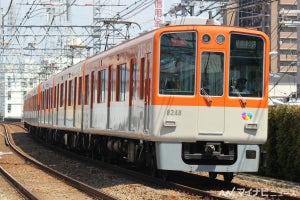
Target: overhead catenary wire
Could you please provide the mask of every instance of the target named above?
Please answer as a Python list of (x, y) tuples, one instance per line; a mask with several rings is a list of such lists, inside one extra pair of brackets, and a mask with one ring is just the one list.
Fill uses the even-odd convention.
[(11, 0), (8, 8), (6, 12), (3, 16), (3, 18), (8, 14), (11, 8), (13, 1), (14, 0)]

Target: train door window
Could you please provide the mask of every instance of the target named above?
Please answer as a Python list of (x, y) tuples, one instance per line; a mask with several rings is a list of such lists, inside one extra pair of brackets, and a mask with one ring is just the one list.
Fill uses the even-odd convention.
[(81, 101), (82, 89), (82, 77), (79, 77), (79, 81), (78, 85), (79, 83), (78, 88), (78, 105), (81, 105)]
[(233, 97), (241, 97), (239, 96), (248, 97), (262, 97), (263, 85), (264, 63), (263, 65), (264, 53), (264, 42), (261, 37), (245, 35), (235, 34), (231, 34), (230, 51), (229, 88), (229, 95)]
[(44, 109), (44, 92), (41, 92), (41, 98), (40, 96), (41, 100), (40, 101), (42, 102), (40, 103), (41, 105), (41, 109)]
[(201, 86), (200, 90), (201, 95), (219, 96), (223, 96), (224, 80), (224, 53), (220, 52), (202, 52), (201, 57)]
[(145, 70), (145, 58), (141, 58), (140, 65), (140, 82), (139, 95), (140, 99), (143, 99), (144, 97), (144, 80), (145, 74), (144, 76)]
[(104, 103), (105, 101), (105, 91), (107, 75), (106, 74), (106, 70), (102, 70), (98, 72), (98, 76), (97, 89), (97, 103)]
[(87, 105), (88, 103), (88, 101), (90, 93), (89, 88), (90, 88), (89, 83), (89, 75), (86, 75), (85, 78), (85, 94), (84, 98), (85, 96), (84, 100), (84, 104)]
[(63, 82), (60, 86), (60, 107), (62, 107), (64, 102), (64, 84)]
[(50, 106), (48, 107), (53, 108), (53, 88), (50, 88), (50, 103), (49, 101)]
[(52, 108), (52, 88), (49, 88), (49, 109)]
[(45, 92), (45, 108), (48, 109), (49, 97), (49, 92), (48, 88)]
[(94, 85), (95, 76), (94, 78), (95, 75), (94, 70), (91, 74), (91, 96), (90, 94), (91, 101), (91, 105), (95, 102), (94, 100), (95, 96), (94, 98), (95, 94), (94, 96), (95, 92), (95, 83)]
[(69, 84), (68, 87), (69, 85), (68, 92), (68, 106), (71, 106), (73, 101), (73, 96), (74, 98), (73, 93), (74, 92), (73, 85), (73, 80), (69, 80)]
[(43, 107), (43, 92), (41, 92), (40, 99), (40, 108), (42, 111)]
[(98, 71), (97, 76), (97, 95), (96, 99), (97, 103), (100, 103), (101, 91), (101, 71)]
[(102, 70), (101, 73), (101, 95), (100, 102), (103, 103), (105, 102), (106, 92), (106, 86), (107, 78), (107, 74), (106, 70)]
[(159, 91), (160, 94), (169, 95), (194, 95), (195, 81), (195, 76), (196, 44), (196, 32), (174, 32), (172, 33), (166, 33), (161, 36), (160, 43), (160, 58)]
[(68, 95), (67, 88), (68, 90), (67, 83), (69, 82), (65, 81), (64, 94), (64, 105), (65, 109), (67, 105), (67, 99)]
[(56, 96), (57, 96), (56, 92), (57, 88), (56, 90), (57, 87), (55, 85), (54, 90), (54, 96), (53, 107), (56, 108)]
[(116, 100), (119, 101), (125, 101), (126, 89), (126, 64), (121, 64), (123, 65), (118, 65), (117, 69), (117, 73), (116, 94)]
[(47, 91), (47, 109), (51, 108), (50, 107), (50, 87)]
[(131, 84), (131, 98), (135, 98), (136, 97), (137, 89), (137, 68), (138, 68), (136, 64), (134, 59), (131, 60), (130, 68), (132, 75), (131, 73), (132, 77), (132, 80), (130, 80)]
[(43, 104), (42, 108), (45, 109), (46, 105), (45, 107), (45, 93), (47, 92), (43, 91), (43, 96), (42, 94), (43, 98)]
[(53, 93), (52, 92), (53, 88), (49, 88), (49, 109), (53, 108), (52, 107), (52, 103), (53, 99), (52, 100), (53, 96)]
[(75, 77), (74, 82), (74, 92), (72, 96), (73, 96), (73, 100), (74, 102), (73, 105), (75, 109), (76, 103), (76, 98), (77, 94), (76, 96), (77, 92), (77, 77)]
[(45, 109), (48, 109), (48, 90), (49, 89), (45, 90)]
[(60, 87), (58, 83), (57, 88), (57, 101), (56, 99), (57, 103), (57, 111), (60, 105), (60, 100), (59, 102), (60, 97), (59, 93), (60, 95)]
[(110, 90), (111, 88), (110, 93), (110, 101), (114, 101), (114, 96), (115, 84), (114, 84), (116, 79), (115, 75), (115, 71), (111, 65), (110, 80)]

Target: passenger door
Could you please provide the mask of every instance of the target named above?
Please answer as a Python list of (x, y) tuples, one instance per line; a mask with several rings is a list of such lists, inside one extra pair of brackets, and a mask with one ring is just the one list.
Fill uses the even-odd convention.
[(150, 60), (152, 56), (152, 54), (151, 53), (147, 53), (146, 63), (146, 67), (144, 70), (145, 74), (144, 79), (144, 114), (144, 132), (147, 133), (148, 133), (149, 129), (149, 123), (150, 118), (149, 114), (150, 112), (149, 108), (150, 104), (150, 75), (149, 77), (150, 69)]
[(224, 107), (225, 103), (224, 96), (224, 70), (225, 72), (224, 54), (223, 52), (213, 51), (201, 51), (200, 54), (200, 96), (198, 110), (198, 136), (218, 135), (222, 135), (224, 133), (225, 123), (225, 111)]

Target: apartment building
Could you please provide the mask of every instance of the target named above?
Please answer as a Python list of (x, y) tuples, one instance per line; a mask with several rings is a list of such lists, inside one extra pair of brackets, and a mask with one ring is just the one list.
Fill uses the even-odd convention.
[(279, 0), (275, 1), (255, 0), (233, 0), (228, 3), (224, 19), (224, 24), (233, 26), (237, 26), (255, 28), (264, 32), (271, 38), (271, 65), (270, 67), (271, 73), (288, 73), (292, 75), (296, 75), (297, 69), (297, 27), (283, 22), (297, 21), (297, 13), (293, 12), (293, 10), (297, 10), (297, 0)]

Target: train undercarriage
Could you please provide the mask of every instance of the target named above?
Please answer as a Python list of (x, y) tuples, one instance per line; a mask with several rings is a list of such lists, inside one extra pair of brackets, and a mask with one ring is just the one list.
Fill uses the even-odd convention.
[[(161, 177), (165, 179), (167, 178), (167, 170), (157, 170), (156, 162), (155, 142), (149, 141), (122, 138), (102, 135), (88, 134), (77, 132), (39, 127), (32, 126), (26, 123), (25, 126), (34, 137), (48, 144), (58, 146), (80, 154), (88, 156), (94, 159), (101, 160), (106, 162), (115, 163), (125, 162), (131, 164), (139, 169), (149, 169), (152, 175)], [(214, 146), (219, 149), (212, 152), (205, 147), (210, 146), (211, 148), (213, 144), (197, 142), (198, 143), (182, 143), (182, 159), (188, 164), (218, 164), (218, 162), (230, 164), (235, 159), (236, 155), (233, 151), (237, 149), (233, 146), (226, 146), (226, 151), (229, 155), (224, 155), (224, 150), (222, 150), (222, 155), (220, 155), (222, 146), (217, 146), (220, 144), (214, 144)], [(233, 173), (229, 172), (224, 173), (219, 173), (223, 175), (225, 181), (230, 182), (233, 178)], [(209, 172), (209, 177), (215, 179), (218, 173), (214, 172)]]

